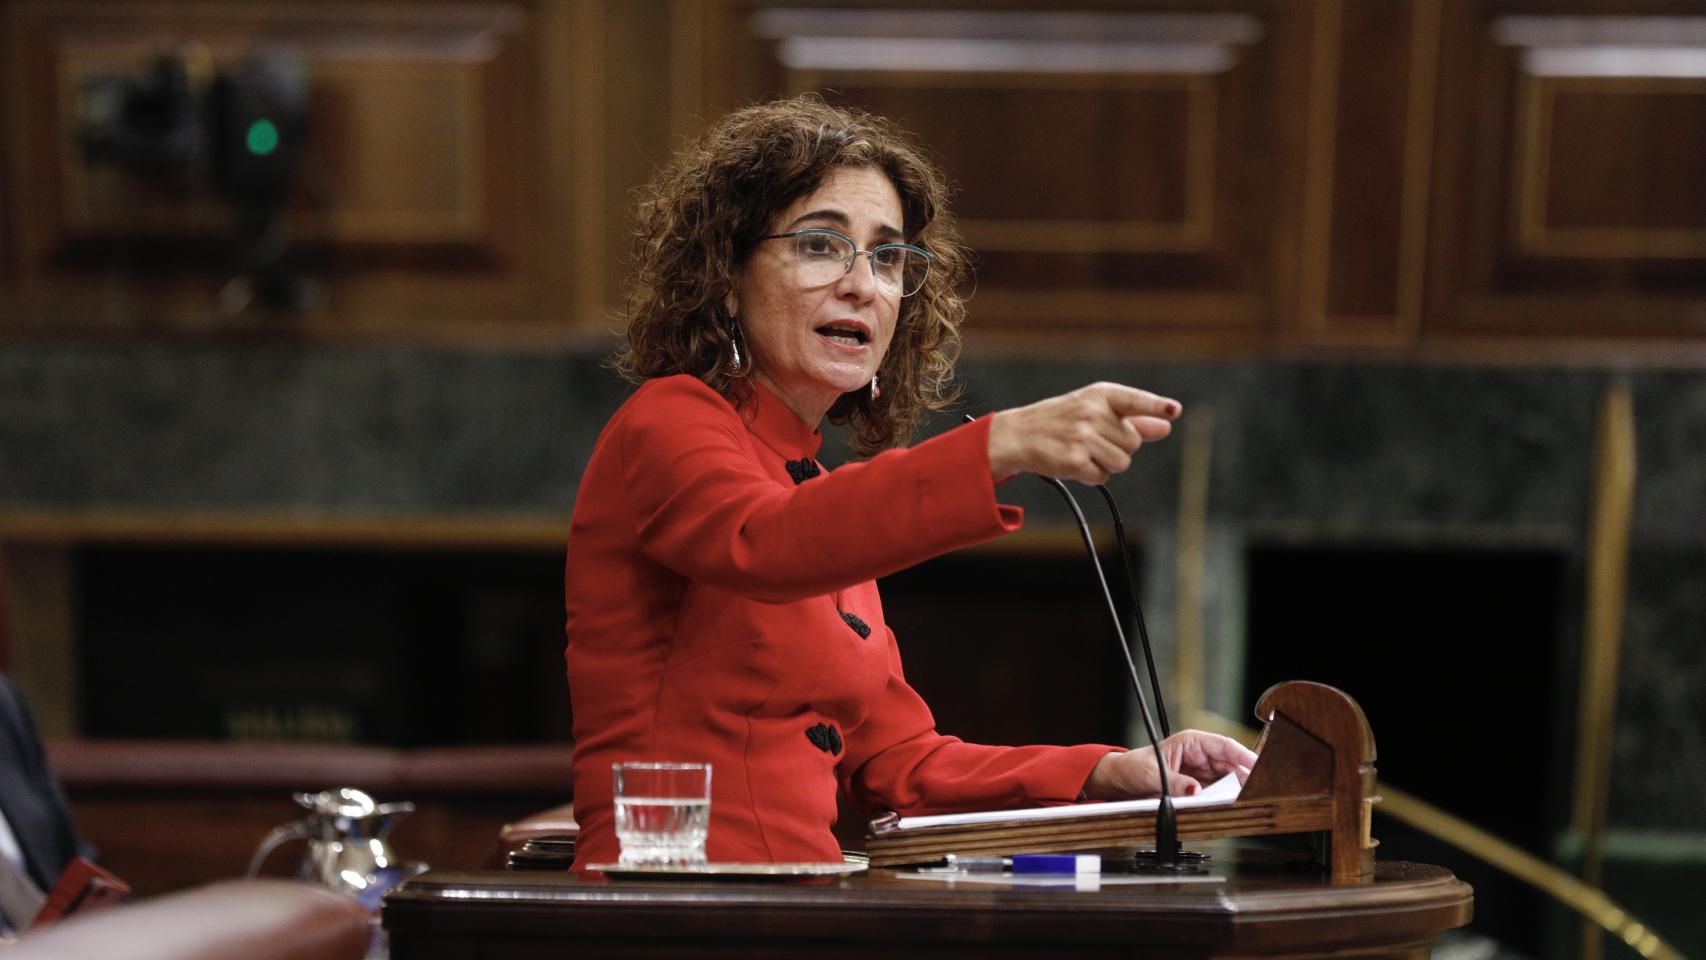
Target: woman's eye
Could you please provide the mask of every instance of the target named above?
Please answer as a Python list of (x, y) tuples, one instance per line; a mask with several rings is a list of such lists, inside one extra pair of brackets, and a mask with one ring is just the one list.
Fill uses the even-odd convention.
[(896, 248), (880, 248), (873, 253), (873, 258), (877, 266), (885, 268), (898, 268), (904, 262), (906, 251)]
[(823, 235), (807, 235), (801, 238), (801, 250), (811, 256), (820, 257), (836, 256), (840, 254), (840, 245), (835, 238)]

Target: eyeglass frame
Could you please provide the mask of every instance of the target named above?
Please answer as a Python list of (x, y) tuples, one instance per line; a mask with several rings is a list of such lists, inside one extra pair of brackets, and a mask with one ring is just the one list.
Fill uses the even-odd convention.
[[(875, 272), (874, 253), (889, 248), (897, 248), (923, 256), (927, 277), (929, 265), (936, 259), (935, 255), (917, 245), (903, 242), (890, 242), (880, 243), (867, 250), (861, 250), (850, 236), (833, 229), (821, 227), (813, 227), (785, 233), (760, 237), (760, 242), (777, 239), (794, 239), (809, 235), (827, 235), (843, 240), (853, 249), (845, 264), (842, 277), (850, 273), (854, 263), (860, 255), (865, 255), (874, 280), (880, 281)], [(902, 292), (898, 295), (903, 298), (914, 295), (922, 289), (922, 281), (919, 288), (909, 293)]]

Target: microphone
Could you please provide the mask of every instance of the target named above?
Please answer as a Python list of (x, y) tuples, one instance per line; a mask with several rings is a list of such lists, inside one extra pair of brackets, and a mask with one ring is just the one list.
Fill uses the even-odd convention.
[(1141, 717), (1154, 750), (1161, 787), (1157, 816), (1154, 859), (1156, 866), (1165, 869), (1178, 867), (1180, 853), (1174, 809), (1171, 800), (1166, 763), (1161, 750), (1161, 741), (1147, 703), (1118, 613), (1087, 522), (1078, 502), (1060, 479), (1036, 475), (1064, 497), (1074, 516), (1108, 609), (1122, 660), (1127, 667), (1132, 689), (1136, 696)]
[[(1131, 686), (1138, 702), (1139, 712), (1154, 750), (1161, 790), (1157, 813), (1154, 865), (1161, 869), (1178, 869), (1181, 853), (1193, 864), (1207, 858), (1204, 854), (1179, 850), (1175, 812), (1171, 800), (1165, 759), (1160, 748), (1162, 738), (1158, 736), (1118, 612), (1113, 600), (1088, 523), (1076, 499), (1063, 482), (1056, 478), (1032, 474), (1056, 490), (1065, 500), (1073, 515), (1091, 561), (1092, 568), (1108, 609), (1121, 659), (1127, 667)], [(1137, 586), (1123, 534), (1123, 525), (1112, 497), (1104, 485), (1097, 485), (1115, 518), (1116, 536), (1126, 571), (1151, 679), (1159, 703), (1160, 693), (1137, 593)], [(974, 417), (965, 415), (966, 422), (976, 421)], [(1138, 858), (1147, 859), (1140, 851)]]
[(1112, 517), (1116, 543), (1127, 578), (1130, 595), (1132, 600), (1140, 644), (1145, 658), (1150, 689), (1154, 694), (1158, 718), (1163, 739), (1171, 736), (1170, 725), (1154, 661), (1140, 599), (1140, 594), (1124, 533), (1123, 520), (1116, 502), (1105, 484), (1099, 484), (1095, 487), (1101, 494)]

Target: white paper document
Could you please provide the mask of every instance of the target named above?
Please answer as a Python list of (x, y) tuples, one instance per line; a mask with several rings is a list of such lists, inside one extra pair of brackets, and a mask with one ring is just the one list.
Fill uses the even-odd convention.
[(1048, 888), (1084, 891), (1094, 891), (1110, 886), (1151, 885), (1195, 883), (1224, 883), (1226, 879), (1223, 875), (1205, 874), (1091, 874), (1072, 876), (1049, 875), (979, 874), (948, 874), (911, 871), (896, 871), (895, 876), (901, 879), (934, 881), (951, 885), (1002, 885), (1012, 887)]
[[(891, 825), (886, 825), (881, 832), (904, 831), (943, 826), (962, 826), (991, 823), (1034, 822), (1133, 812), (1156, 811), (1159, 807), (1159, 798), (1139, 800), (1085, 803), (1039, 808), (909, 817), (902, 817)], [(1172, 804), (1175, 809), (1214, 806), (1234, 802), (1241, 792), (1241, 786), (1235, 774), (1228, 774), (1192, 797), (1173, 797)]]

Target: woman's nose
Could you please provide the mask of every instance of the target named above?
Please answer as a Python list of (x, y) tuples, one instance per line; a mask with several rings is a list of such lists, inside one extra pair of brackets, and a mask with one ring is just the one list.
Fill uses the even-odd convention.
[(841, 279), (840, 291), (844, 295), (856, 297), (860, 301), (870, 300), (876, 296), (878, 289), (873, 263), (868, 252), (860, 251), (853, 256), (853, 262)]

